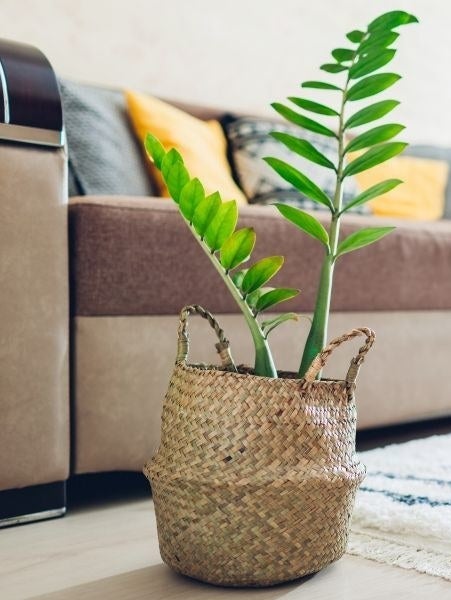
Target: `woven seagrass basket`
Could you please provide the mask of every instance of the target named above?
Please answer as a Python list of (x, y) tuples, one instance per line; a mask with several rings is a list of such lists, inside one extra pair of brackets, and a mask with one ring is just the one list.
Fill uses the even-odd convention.
[[(155, 457), (145, 466), (144, 471), (152, 486), (161, 556), (168, 565), (178, 572), (210, 583), (231, 586), (265, 586), (295, 579), (318, 570), (341, 557), (345, 550), (355, 493), (366, 472), (355, 456), (356, 414), (354, 400), (355, 379), (359, 368), (374, 339), (374, 333), (367, 328), (356, 329), (332, 342), (313, 362), (304, 380), (291, 373), (281, 373), (278, 379), (255, 376), (249, 369), (236, 369), (230, 354), (228, 342), (212, 315), (197, 305), (182, 309), (180, 317), (178, 355), (163, 407), (161, 444)], [(186, 364), (188, 345), (187, 316), (196, 312), (209, 321), (219, 339), (217, 346), (223, 367)], [(345, 341), (359, 335), (365, 335), (366, 341), (352, 362), (345, 381), (315, 380), (333, 349)]]

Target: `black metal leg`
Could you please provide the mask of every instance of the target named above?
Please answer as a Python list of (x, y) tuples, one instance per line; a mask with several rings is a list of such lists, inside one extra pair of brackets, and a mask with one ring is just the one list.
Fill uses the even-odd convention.
[(0, 528), (20, 524), (63, 516), (66, 511), (66, 481), (61, 481), (52, 483), (9, 490), (0, 491)]

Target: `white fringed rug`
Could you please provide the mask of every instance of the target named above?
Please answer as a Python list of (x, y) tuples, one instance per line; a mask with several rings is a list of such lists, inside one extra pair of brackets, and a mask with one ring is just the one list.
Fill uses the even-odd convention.
[(367, 468), (367, 475), (358, 492), (348, 548), (348, 553), (451, 580), (451, 435), (441, 435), (360, 453), (359, 457)]

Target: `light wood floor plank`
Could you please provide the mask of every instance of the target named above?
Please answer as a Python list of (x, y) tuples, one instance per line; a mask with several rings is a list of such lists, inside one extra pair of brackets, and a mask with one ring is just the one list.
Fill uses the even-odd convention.
[(384, 600), (391, 597), (397, 600), (451, 599), (451, 585), (443, 580), (349, 556), (312, 577), (286, 585), (260, 590), (237, 590), (212, 587), (174, 574), (161, 561), (158, 550), (153, 506), (150, 500), (141, 500), (75, 511), (62, 519), (13, 528), (0, 532), (0, 599), (6, 600), (211, 600), (242, 598), (264, 600)]

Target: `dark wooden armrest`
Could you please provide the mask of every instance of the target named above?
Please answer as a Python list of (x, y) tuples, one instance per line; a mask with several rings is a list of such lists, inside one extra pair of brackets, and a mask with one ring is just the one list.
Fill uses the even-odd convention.
[(35, 47), (28, 45), (0, 39), (0, 139), (18, 142), (60, 147), (64, 145), (63, 122), (61, 101), (57, 82), (53, 69), (44, 55)]

